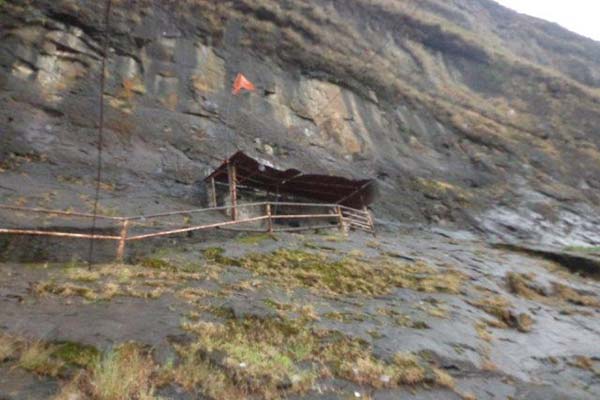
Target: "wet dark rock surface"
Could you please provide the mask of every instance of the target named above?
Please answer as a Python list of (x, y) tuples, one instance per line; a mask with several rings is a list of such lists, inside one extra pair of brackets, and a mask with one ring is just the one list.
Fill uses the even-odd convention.
[[(379, 296), (349, 295), (331, 296), (312, 289), (278, 284), (267, 277), (255, 274), (243, 267), (224, 267), (215, 273), (199, 270), (200, 276), (191, 280), (182, 280), (155, 298), (138, 296), (144, 281), (132, 276), (118, 280), (122, 288), (133, 287), (129, 292), (106, 300), (49, 294), (35, 295), (39, 282), (68, 282), (69, 269), (59, 265), (2, 264), (0, 268), (0, 325), (2, 331), (50, 341), (74, 341), (105, 349), (129, 340), (152, 346), (158, 359), (164, 360), (173, 355), (170, 344), (188, 340), (180, 322), (199, 306), (220, 310), (203, 314), (207, 320), (219, 320), (225, 311), (233, 319), (252, 317), (268, 318), (286, 310), (292, 318), (304, 306), (310, 306), (314, 326), (364, 340), (372, 347), (374, 356), (386, 360), (398, 352), (426, 354), (428, 359), (453, 376), (456, 384), (452, 390), (436, 388), (378, 389), (343, 381), (321, 381), (314, 387), (315, 392), (299, 398), (312, 399), (346, 398), (356, 392), (375, 399), (411, 398), (418, 399), (452, 399), (472, 393), (477, 399), (594, 399), (600, 397), (599, 360), (595, 345), (600, 337), (600, 306), (574, 304), (552, 295), (528, 298), (521, 292), (515, 293), (507, 285), (507, 273), (527, 274), (536, 285), (543, 287), (559, 283), (599, 300), (600, 282), (592, 277), (580, 277), (559, 264), (536, 256), (488, 245), (482, 242), (450, 239), (435, 233), (414, 232), (410, 234), (382, 235), (376, 239), (356, 233), (345, 238), (334, 235), (279, 235), (276, 240), (261, 238), (254, 243), (235, 239), (186, 244), (162, 252), (167, 259), (182, 264), (203, 260), (202, 249), (218, 246), (225, 249), (225, 256), (235, 259), (254, 252), (268, 254), (281, 248), (327, 254), (331, 257), (354, 256), (372, 260), (384, 253), (425, 263), (440, 271), (456, 270), (466, 277), (459, 294), (427, 293), (400, 287)], [(492, 297), (505, 299), (514, 314), (525, 313), (534, 321), (527, 333), (501, 324), (496, 316), (475, 305)], [(56, 388), (56, 384), (15, 375), (15, 380), (0, 378), (0, 392), (11, 399)], [(185, 288), (202, 289), (203, 297), (197, 302), (180, 295)], [(174, 387), (163, 391), (166, 398), (189, 399), (189, 394)], [(589, 359), (593, 367), (585, 369), (577, 364), (578, 357)]]

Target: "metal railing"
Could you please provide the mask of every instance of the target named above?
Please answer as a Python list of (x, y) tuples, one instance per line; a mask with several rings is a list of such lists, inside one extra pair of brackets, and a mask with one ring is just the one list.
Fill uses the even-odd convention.
[[(0, 234), (24, 235), (75, 238), (84, 238), (96, 240), (113, 240), (117, 242), (116, 260), (123, 260), (127, 242), (167, 236), (209, 229), (225, 229), (235, 226), (260, 222), (264, 222), (265, 226), (236, 229), (251, 232), (292, 232), (306, 230), (338, 228), (345, 233), (352, 229), (362, 230), (374, 234), (375, 230), (372, 217), (367, 209), (360, 210), (336, 204), (278, 202), (238, 203), (235, 208), (237, 215), (243, 215), (241, 211), (254, 208), (259, 210), (256, 215), (224, 221), (196, 224), (191, 223), (194, 216), (205, 214), (214, 214), (219, 211), (232, 213), (234, 207), (230, 205), (226, 206), (176, 211), (147, 215), (142, 215), (122, 217), (97, 215), (97, 219), (108, 221), (119, 234), (115, 235), (96, 234), (34, 229), (24, 229), (0, 228)], [(0, 205), (0, 210), (8, 210), (31, 215), (36, 214), (54, 215), (61, 218), (94, 219), (94, 214), (76, 212)], [(186, 223), (165, 223), (171, 228), (148, 233), (132, 234), (133, 229), (137, 227), (147, 229), (150, 221), (165, 219), (172, 217), (183, 217), (190, 220)], [(292, 227), (276, 227), (278, 221), (292, 221), (294, 220), (329, 220), (329, 224), (311, 225)], [(291, 208), (294, 213), (289, 214), (279, 213), (282, 208)], [(297, 212), (304, 208), (309, 210), (305, 213)], [(315, 213), (314, 209), (326, 211)], [(151, 222), (150, 227), (156, 227)]]

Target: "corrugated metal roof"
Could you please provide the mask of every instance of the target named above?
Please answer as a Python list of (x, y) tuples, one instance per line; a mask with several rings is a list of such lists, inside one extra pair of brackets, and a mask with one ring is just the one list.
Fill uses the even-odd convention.
[(312, 174), (306, 174), (296, 169), (280, 170), (263, 164), (239, 150), (205, 179), (214, 178), (216, 182), (228, 183), (227, 166), (230, 163), (236, 166), (237, 184), (241, 186), (245, 186), (276, 193), (293, 195), (322, 202), (338, 204), (358, 208), (371, 204), (376, 198), (378, 193), (375, 180), (368, 179), (360, 180), (353, 180), (336, 176)]

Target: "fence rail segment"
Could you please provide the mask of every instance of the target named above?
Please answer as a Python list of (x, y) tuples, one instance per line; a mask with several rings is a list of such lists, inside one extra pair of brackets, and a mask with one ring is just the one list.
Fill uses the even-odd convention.
[[(231, 204), (226, 206), (211, 207), (205, 208), (176, 211), (146, 215), (142, 215), (122, 217), (121, 219), (136, 220), (152, 219), (162, 217), (201, 213), (215, 211), (224, 211), (232, 209)], [(284, 206), (315, 207), (329, 208), (340, 207), (343, 209), (351, 209), (344, 206), (340, 206), (336, 204), (312, 203), (277, 202), (256, 202), (254, 203), (243, 203), (237, 204), (236, 208), (264, 207), (269, 204), (274, 208)]]
[[(119, 231), (119, 235), (104, 235), (81, 233), (26, 229), (10, 229), (0, 228), (0, 234), (45, 236), (107, 240), (117, 241), (116, 260), (123, 261), (127, 242), (167, 236), (214, 228), (250, 232), (290, 232), (319, 229), (328, 229), (338, 226), (344, 233), (351, 229), (357, 229), (375, 234), (374, 224), (371, 215), (367, 209), (359, 210), (336, 204), (284, 202), (256, 202), (214, 207), (167, 212), (148, 215), (121, 217), (98, 216), (98, 218), (115, 222), (115, 230)], [(145, 220), (179, 216), (188, 216), (202, 213), (233, 210), (234, 206), (238, 211), (242, 209), (255, 208), (259, 214), (255, 217), (237, 218), (230, 220), (207, 223), (192, 226), (164, 221), (160, 222), (163, 230), (156, 232), (133, 235), (132, 230), (136, 227), (148, 228)], [(35, 208), (0, 205), (0, 209), (10, 210), (35, 214), (49, 214), (67, 218), (75, 217), (80, 218), (93, 218), (93, 214)], [(311, 225), (295, 227), (274, 227), (275, 220), (331, 220), (330, 224)], [(266, 221), (266, 227), (260, 227), (244, 229), (237, 229), (232, 226), (262, 221)], [(277, 213), (286, 207), (308, 208), (307, 213), (303, 213), (285, 214)], [(315, 212), (315, 208), (326, 209), (328, 213), (321, 213)], [(177, 228), (164, 230), (164, 225)]]
[(357, 227), (366, 229), (370, 231), (371, 229), (370, 225), (364, 224), (355, 221), (351, 221), (348, 223), (352, 226), (356, 226)]
[(354, 228), (362, 230), (370, 233), (375, 234), (375, 230), (373, 221), (370, 213), (367, 209), (361, 210), (344, 208), (346, 209), (341, 209), (341, 214), (345, 222), (350, 228)]
[(239, 224), (258, 221), (264, 220), (268, 218), (267, 216), (261, 216), (259, 217), (249, 218), (241, 220), (235, 220), (210, 224), (184, 228), (147, 234), (129, 237), (125, 240), (127, 241), (139, 240), (143, 239), (170, 235), (189, 232), (206, 229)]
[(0, 234), (26, 235), (37, 236), (50, 236), (61, 237), (82, 238), (104, 240), (118, 240), (122, 237), (118, 236), (102, 235), (98, 235), (75, 233), (66, 232), (50, 231), (33, 230), (19, 229), (8, 229), (0, 228)]
[[(56, 210), (52, 210), (40, 208), (29, 208), (16, 206), (4, 205), (0, 205), (0, 209), (23, 212), (26, 213), (33, 213), (54, 215), (81, 218), (94, 218), (94, 214), (75, 212)], [(117, 217), (98, 215), (95, 218), (116, 221), (120, 221), (124, 219), (123, 217)]]
[(328, 218), (330, 219), (337, 218), (337, 215), (333, 214), (300, 214), (296, 215), (272, 215), (271, 218), (274, 219), (311, 219)]
[(344, 217), (353, 221), (355, 221), (362, 222), (366, 224), (370, 224), (368, 217), (360, 217), (354, 216), (344, 215)]

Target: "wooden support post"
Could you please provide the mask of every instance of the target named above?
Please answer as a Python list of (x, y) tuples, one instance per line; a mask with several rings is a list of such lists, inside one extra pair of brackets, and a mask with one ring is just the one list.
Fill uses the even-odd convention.
[(209, 194), (210, 196), (210, 207), (217, 207), (216, 189), (214, 177), (211, 177), (210, 182)]
[(271, 204), (267, 202), (266, 207), (266, 214), (268, 218), (267, 221), (267, 229), (268, 233), (272, 234), (273, 232), (273, 225), (271, 208)]
[(236, 175), (236, 169), (233, 164), (229, 163), (228, 166), (228, 178), (230, 195), (231, 203), (231, 212), (232, 220), (236, 221), (237, 217), (237, 198)]
[(375, 227), (374, 224), (371, 214), (366, 206), (364, 206), (363, 209), (367, 217), (369, 224), (371, 230), (374, 237), (376, 237)]
[(337, 209), (338, 220), (340, 231), (345, 234), (348, 232), (347, 227), (345, 223), (344, 218), (342, 211), (342, 208), (338, 206)]
[(124, 260), (125, 250), (126, 241), (128, 232), (129, 220), (124, 220), (122, 224), (122, 228), (120, 234), (120, 238), (118, 244), (117, 250), (116, 259), (117, 262), (121, 262)]

